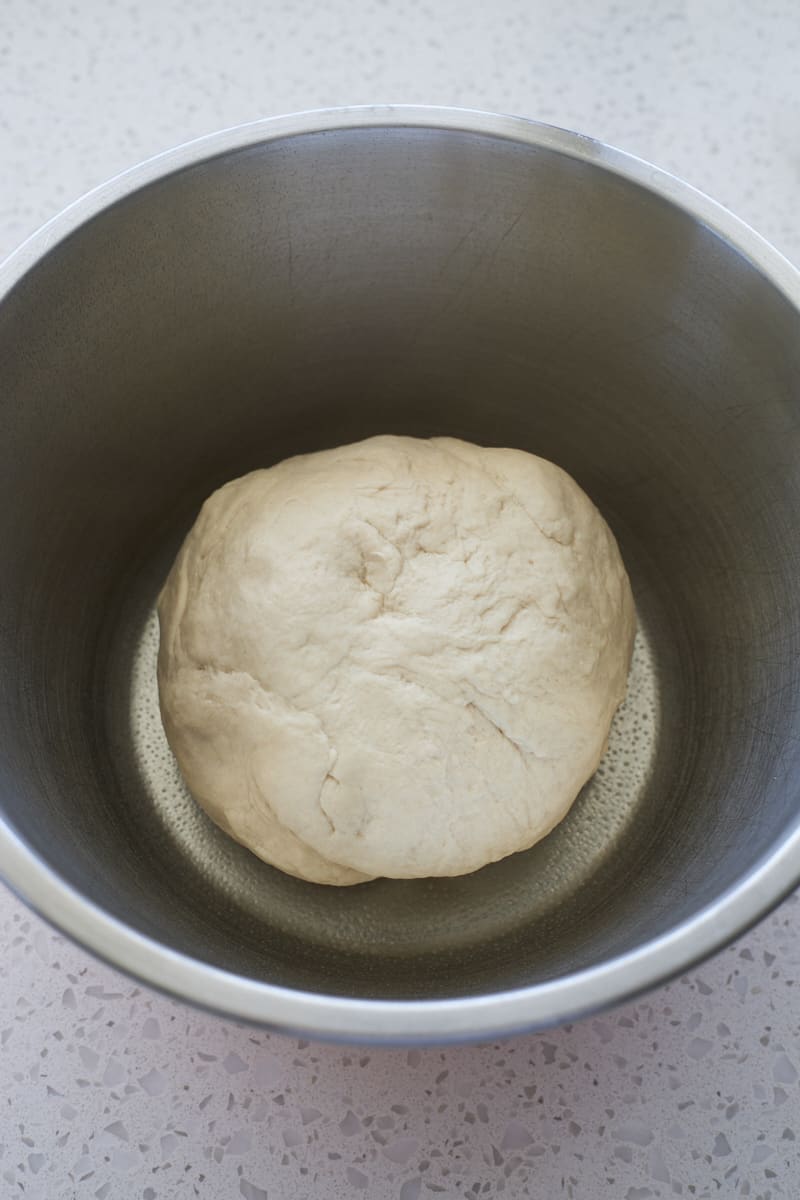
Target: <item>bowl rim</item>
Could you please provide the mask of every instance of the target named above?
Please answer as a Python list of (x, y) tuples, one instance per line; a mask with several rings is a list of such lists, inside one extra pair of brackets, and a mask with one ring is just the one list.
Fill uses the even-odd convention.
[[(225, 1016), (300, 1035), (337, 1041), (383, 1043), (394, 1045), (475, 1041), (559, 1024), (627, 1000), (671, 978), (730, 942), (781, 901), (800, 880), (800, 815), (775, 846), (711, 904), (667, 932), (626, 953), (571, 974), (537, 984), (475, 996), (428, 1000), (373, 1000), (292, 989), (240, 976), (166, 947), (97, 906), (53, 870), (11, 827), (0, 821), (0, 875), (21, 898), (64, 933), (105, 961), (166, 993)], [(106, 208), (159, 179), (209, 159), (271, 141), (327, 131), (385, 128), (427, 129), (488, 136), (554, 152), (616, 174), (669, 202), (717, 234), (747, 259), (800, 311), (800, 272), (766, 240), (721, 205), (664, 170), (585, 135), (520, 117), (465, 109), (411, 105), (376, 105), (315, 110), (253, 121), (195, 139), (154, 156), (104, 182), (74, 202), (31, 235), (0, 266), (0, 304), (18, 282), (62, 240)]]

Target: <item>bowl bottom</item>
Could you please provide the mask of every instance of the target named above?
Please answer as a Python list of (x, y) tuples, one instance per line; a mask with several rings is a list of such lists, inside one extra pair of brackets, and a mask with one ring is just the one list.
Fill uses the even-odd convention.
[(160, 718), (156, 678), (158, 627), (153, 600), (172, 558), (164, 552), (138, 576), (121, 614), (108, 666), (110, 743), (119, 750), (115, 762), (120, 793), (128, 798), (129, 836), (159, 858), (160, 874), (195, 910), (195, 951), (202, 955), (205, 938), (214, 940), (213, 961), (220, 963), (219, 928), (227, 930), (221, 955), (231, 968), (290, 985), (314, 985), (316, 990), (392, 998), (477, 993), (501, 973), (513, 986), (516, 963), (527, 963), (526, 978), (530, 980), (532, 956), (540, 978), (564, 971), (564, 953), (587, 923), (585, 917), (608, 908), (614, 891), (630, 873), (645, 841), (653, 837), (663, 709), (659, 662), (671, 640), (658, 635), (666, 626), (645, 573), (629, 562), (640, 617), (627, 698), (616, 716), (603, 762), (559, 827), (538, 845), (465, 877), (407, 881), (379, 880), (343, 890), (305, 883), (268, 866), (220, 831), (191, 798), (167, 743)]

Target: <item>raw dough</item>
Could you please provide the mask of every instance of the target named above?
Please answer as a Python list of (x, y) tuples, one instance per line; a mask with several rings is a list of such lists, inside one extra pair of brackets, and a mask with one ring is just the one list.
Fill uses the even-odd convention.
[(297, 457), (229, 483), (209, 497), (183, 546), (160, 597), (159, 690), (165, 731), (192, 794), (218, 825), (265, 860), (293, 875), (320, 883), (353, 884), (379, 875), (402, 878), (464, 874), (537, 842), (562, 819), (604, 752), (612, 716), (625, 695), (635, 627), (632, 592), (615, 540), (603, 519), (578, 485), (559, 467), (519, 450), (482, 448), (459, 440), (382, 436), (333, 450)]

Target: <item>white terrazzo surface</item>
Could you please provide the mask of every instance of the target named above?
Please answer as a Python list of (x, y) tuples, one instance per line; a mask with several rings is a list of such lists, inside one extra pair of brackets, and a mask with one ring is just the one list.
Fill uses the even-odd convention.
[[(791, 899), (742, 941), (690, 975), (636, 1003), (558, 1031), (490, 1046), (414, 1051), (345, 1050), (271, 1036), (192, 1011), (140, 987), (68, 944), (0, 889), (0, 1197), (244, 1200), (521, 1196), (539, 1200), (647, 1200), (651, 1197), (800, 1197), (800, 904)], [(474, 0), (327, 0), (126, 3), (47, 0), (1, 0), (0, 10), (0, 255), (80, 192), (145, 156), (215, 128), (279, 112), (342, 103), (417, 101), (513, 111), (581, 129), (674, 170), (727, 204), (800, 262), (800, 8), (795, 0), (635, 2), (498, 0), (493, 9)]]

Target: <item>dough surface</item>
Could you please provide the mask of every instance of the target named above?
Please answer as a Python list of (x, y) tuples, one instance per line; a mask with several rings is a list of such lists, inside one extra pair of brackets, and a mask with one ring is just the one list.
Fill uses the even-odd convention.
[(302, 879), (341, 886), (380, 876), (404, 878), (463, 874), (536, 843), (562, 819), (603, 755), (613, 714), (624, 697), (635, 629), (635, 612), (629, 582), (613, 535), (582, 489), (559, 467), (523, 451), (480, 447), (458, 440), (381, 436), (333, 450), (300, 456), (232, 481), (207, 499), (173, 566), (159, 600), (159, 695), (166, 734), (191, 793), (216, 823), (266, 861)]

